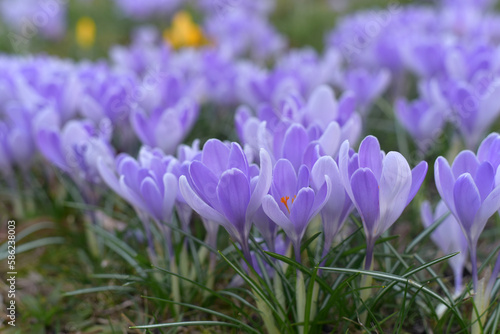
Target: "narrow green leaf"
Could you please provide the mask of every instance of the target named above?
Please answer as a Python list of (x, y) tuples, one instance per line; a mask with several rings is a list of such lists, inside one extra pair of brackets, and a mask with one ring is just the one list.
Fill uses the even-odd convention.
[(143, 296), (143, 298), (153, 300), (162, 301), (167, 303), (179, 305), (214, 315), (218, 317), (226, 319), (234, 322), (239, 325), (240, 328), (244, 328), (250, 332), (259, 333), (258, 331), (241, 321), (237, 319), (222, 313), (210, 309), (195, 305), (181, 302), (177, 302), (170, 300), (155, 297)]
[[(44, 238), (36, 240), (31, 241), (20, 245), (16, 245), (15, 251), (17, 255), (30, 250), (46, 246), (57, 244), (61, 244), (65, 243), (65, 239), (62, 237), (46, 237), (48, 238)], [(8, 253), (6, 249), (4, 252), (0, 253), (0, 260), (3, 260), (7, 258), (9, 254)]]
[(100, 287), (95, 287), (77, 290), (69, 292), (64, 293), (63, 296), (72, 296), (91, 293), (110, 291), (115, 291), (128, 292), (133, 290), (133, 289), (129, 287), (119, 286), (102, 286)]
[(239, 328), (239, 326), (235, 324), (225, 322), (215, 321), (189, 321), (185, 322), (178, 322), (161, 324), (145, 325), (128, 327), (131, 329), (151, 329), (167, 327), (191, 326), (221, 326), (234, 327)]
[(376, 278), (392, 281), (396, 281), (401, 283), (408, 284), (418, 289), (422, 289), (426, 293), (432, 296), (448, 307), (451, 308), (447, 301), (433, 291), (425, 287), (417, 282), (413, 280), (402, 277), (397, 275), (384, 273), (383, 272), (362, 270), (357, 269), (343, 268), (336, 268), (320, 267), (319, 269), (326, 271), (357, 274), (370, 275)]

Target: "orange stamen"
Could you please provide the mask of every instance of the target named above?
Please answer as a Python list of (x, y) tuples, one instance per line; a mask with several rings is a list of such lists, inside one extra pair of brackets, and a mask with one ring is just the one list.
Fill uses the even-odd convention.
[[(281, 200), (282, 203), (284, 204), (290, 214), (290, 210), (288, 206), (287, 202), (289, 199), (289, 198), (287, 195), (286, 197), (282, 197)], [(292, 198), (292, 202), (293, 204), (293, 200)]]
[[(289, 209), (288, 204), (289, 196), (286, 196), (281, 198), (281, 202), (284, 204), (287, 209), (289, 214), (290, 214), (290, 207)], [(295, 199), (296, 199), (296, 196), (293, 196), (292, 200), (292, 204), (293, 204)]]

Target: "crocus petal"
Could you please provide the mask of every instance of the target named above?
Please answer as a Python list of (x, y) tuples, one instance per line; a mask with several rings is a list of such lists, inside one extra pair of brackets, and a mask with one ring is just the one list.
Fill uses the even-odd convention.
[(135, 132), (141, 141), (143, 143), (150, 146), (156, 146), (155, 139), (153, 133), (150, 129), (150, 127), (143, 113), (139, 111), (133, 111), (130, 117), (130, 122)]
[(298, 193), (296, 198), (291, 206), (290, 215), (290, 219), (294, 226), (299, 239), (298, 240), (299, 243), (310, 220), (310, 213), (314, 204), (315, 195), (313, 190), (310, 188), (302, 188)]
[(219, 140), (215, 139), (209, 139), (205, 144), (203, 148), (202, 159), (202, 163), (208, 167), (211, 171), (218, 179), (221, 175), (227, 168), (228, 161), (230, 153), (230, 149), (223, 143)]
[(453, 198), (453, 188), (455, 183), (455, 179), (452, 173), (451, 168), (448, 163), (447, 160), (440, 156), (436, 160), (434, 168), (435, 172), (435, 181), (437, 189), (441, 197), (448, 207), (452, 213), (455, 213), (455, 206)]
[(331, 180), (327, 174), (323, 177), (325, 178), (325, 182), (318, 192), (316, 194), (314, 204), (312, 208), (310, 213), (309, 220), (313, 219), (324, 207), (331, 196), (332, 186)]
[(234, 168), (236, 168), (240, 170), (246, 175), (248, 175), (248, 162), (245, 154), (242, 149), (240, 145), (236, 143), (231, 143), (231, 148), (228, 160), (228, 164), (227, 169)]
[(127, 184), (125, 175), (121, 175), (119, 180), (120, 192), (125, 199), (133, 206), (138, 209), (145, 212), (148, 210), (142, 199), (142, 197), (140, 197), (140, 188), (138, 192), (137, 192), (131, 189)]
[(283, 144), (283, 150), (282, 157), (289, 160), (297, 171), (302, 163), (303, 155), (306, 149), (309, 142), (308, 136), (306, 131), (301, 125), (297, 124), (293, 124), (286, 132)]
[(191, 187), (187, 181), (186, 176), (182, 175), (179, 180), (179, 187), (182, 194), (189, 206), (201, 216), (210, 221), (215, 222), (223, 226), (233, 238), (237, 239), (238, 235), (236, 228), (220, 213), (215, 210), (202, 200)]
[(310, 175), (308, 167), (304, 165), (301, 165), (298, 172), (297, 179), (297, 188), (295, 192), (298, 192), (301, 188), (308, 187), (309, 187), (310, 181)]
[(476, 241), (480, 234), (483, 230), (489, 218), (494, 215), (496, 211), (500, 210), (500, 186), (495, 187), (483, 202), (476, 214), (473, 225), (471, 229), (471, 238)]
[(59, 135), (55, 132), (47, 130), (41, 130), (37, 136), (37, 141), (38, 147), (42, 154), (54, 164), (58, 167), (68, 172), (69, 168), (67, 164), (63, 154)]
[(456, 179), (462, 174), (466, 173), (470, 173), (471, 175), (475, 175), (478, 167), (479, 167), (479, 162), (476, 157), (474, 153), (468, 150), (466, 150), (459, 153), (452, 164), (452, 168), (453, 174)]
[(477, 170), (476, 174), (474, 178), (474, 181), (478, 189), (481, 196), (481, 200), (484, 201), (486, 197), (490, 194), (494, 186), (495, 180), (495, 173), (493, 168), (489, 162), (485, 161), (485, 162), (481, 163)]
[(163, 184), (164, 190), (162, 208), (163, 211), (162, 214), (164, 218), (168, 222), (170, 222), (174, 205), (175, 205), (175, 201), (177, 197), (178, 181), (174, 175), (170, 173), (165, 173), (163, 177)]
[(411, 186), (411, 180), (412, 174), (409, 166), (405, 158), (399, 152), (389, 152), (383, 161), (383, 168), (380, 180), (380, 227), (377, 233), (381, 234), (391, 226), (399, 217), (405, 208), (410, 190)]
[(479, 192), (470, 174), (466, 173), (460, 176), (457, 180), (454, 187), (453, 192), (457, 218), (469, 236), (477, 213), (481, 205), (481, 201)]
[(346, 191), (352, 200), (354, 197), (352, 191), (351, 184), (349, 176), (349, 143), (347, 140), (342, 143), (339, 153), (339, 170), (341, 177), (342, 182), (346, 190)]
[(297, 242), (297, 235), (293, 224), (278, 206), (278, 204), (271, 195), (266, 195), (262, 201), (262, 207), (267, 216), (276, 224), (282, 228), (286, 234), (293, 242)]
[(103, 180), (114, 192), (123, 197), (122, 193), (121, 195), (121, 190), (119, 185), (118, 178), (115, 173), (111, 169), (103, 160), (102, 158), (99, 158), (97, 165), (100, 175)]
[(326, 181), (325, 176), (328, 176), (331, 182), (331, 194), (328, 199), (328, 201), (322, 209), (322, 217), (325, 218), (323, 222), (325, 231), (325, 234), (333, 235), (337, 229), (337, 223), (339, 223), (344, 212), (345, 202), (351, 200), (345, 197), (347, 197), (344, 187), (342, 183), (337, 165), (331, 157), (326, 156), (320, 158), (315, 164), (311, 173), (313, 185), (315, 189), (319, 190)]
[(369, 168), (374, 174), (374, 175), (378, 181), (381, 177), (382, 169), (382, 160), (379, 142), (374, 136), (368, 136), (361, 142), (358, 153), (359, 157), (359, 166)]
[(144, 203), (148, 209), (148, 213), (155, 218), (162, 221), (166, 218), (161, 214), (163, 213), (162, 206), (162, 196), (158, 188), (154, 182), (151, 177), (146, 177), (142, 182), (140, 188), (141, 193)]
[(336, 157), (341, 143), (342, 136), (341, 128), (337, 122), (330, 122), (319, 139), (318, 140), (326, 155), (328, 155), (332, 157)]
[(406, 204), (406, 206), (410, 203), (415, 196), (424, 180), (428, 169), (428, 165), (427, 162), (423, 161), (413, 168), (411, 172), (412, 176), (412, 181), (410, 190), (408, 198)]
[(352, 176), (351, 181), (354, 202), (362, 218), (365, 229), (365, 233), (373, 237), (377, 233), (377, 229), (380, 216), (379, 191), (376, 177), (370, 169), (366, 168), (358, 169)]
[(246, 212), (250, 199), (250, 186), (247, 177), (238, 169), (234, 168), (224, 172), (217, 187), (217, 194), (221, 207), (222, 211), (229, 222), (231, 222), (237, 229), (240, 235), (244, 235), (246, 218)]
[(189, 167), (189, 171), (190, 181), (192, 182), (193, 188), (204, 201), (218, 211), (220, 211), (220, 204), (216, 193), (216, 189), (219, 182), (219, 180), (215, 174), (205, 165), (201, 162), (197, 161), (193, 161)]
[[(292, 164), (289, 160), (281, 159), (277, 161), (273, 171), (273, 177), (272, 194), (274, 195), (277, 202), (281, 203), (279, 198), (287, 196), (292, 197), (296, 194), (297, 190), (297, 176), (294, 168)], [(283, 213), (287, 210), (283, 203), (279, 206), (284, 210)]]
[(260, 153), (260, 171), (257, 183), (254, 188), (251, 195), (246, 214), (247, 221), (251, 219), (253, 215), (261, 205), (262, 198), (268, 193), (271, 185), (272, 179), (272, 164), (271, 159), (267, 151), (261, 148)]
[(334, 93), (331, 88), (325, 85), (321, 85), (316, 88), (312, 93), (307, 103), (307, 109), (308, 113), (311, 117), (311, 119), (321, 123), (319, 124), (326, 124), (337, 117), (337, 102)]

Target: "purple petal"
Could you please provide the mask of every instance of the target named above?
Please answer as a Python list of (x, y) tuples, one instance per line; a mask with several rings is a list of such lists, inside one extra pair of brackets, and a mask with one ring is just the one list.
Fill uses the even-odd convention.
[(468, 150), (460, 152), (453, 162), (452, 167), (453, 174), (456, 180), (462, 174), (466, 173), (470, 173), (471, 175), (475, 175), (476, 171), (479, 166), (479, 162), (476, 157), (474, 153)]
[(415, 196), (423, 182), (425, 178), (428, 169), (428, 165), (427, 162), (423, 161), (413, 168), (411, 172), (412, 174), (412, 180), (411, 187), (408, 198), (406, 204), (407, 205), (410, 203)]
[(334, 93), (331, 88), (325, 85), (321, 85), (316, 88), (312, 93), (307, 103), (307, 113), (311, 120), (315, 121), (322, 125), (327, 124), (333, 120), (337, 119), (337, 102)]
[(196, 193), (191, 187), (188, 182), (186, 176), (182, 175), (179, 180), (179, 187), (182, 194), (189, 206), (201, 216), (206, 219), (217, 223), (223, 226), (233, 238), (237, 239), (238, 234), (235, 226), (230, 223), (224, 216), (215, 210), (199, 197)]
[(282, 228), (286, 234), (292, 241), (292, 242), (296, 242), (298, 237), (295, 230), (294, 226), (287, 216), (286, 216), (278, 206), (278, 204), (275, 200), (271, 195), (266, 195), (263, 199), (262, 203), (262, 207), (267, 216), (276, 224)]
[(339, 124), (336, 122), (330, 122), (320, 138), (319, 142), (325, 153), (325, 155), (328, 155), (334, 158), (337, 154), (341, 143), (341, 137), (342, 133)]
[(276, 164), (273, 171), (273, 176), (272, 193), (277, 202), (284, 213), (287, 215), (288, 211), (285, 205), (281, 202), (281, 198), (287, 196), (291, 199), (297, 192), (297, 178), (296, 173), (293, 166), (289, 160), (283, 159), (279, 159)]
[(240, 170), (246, 175), (248, 175), (248, 167), (249, 169), (247, 158), (240, 145), (236, 143), (232, 143), (228, 160), (228, 164), (227, 168), (229, 169), (232, 168), (236, 168)]
[(359, 166), (369, 168), (373, 173), (377, 180), (379, 180), (381, 176), (382, 170), (382, 160), (379, 142), (374, 136), (368, 136), (361, 142), (358, 153), (359, 157)]
[(347, 140), (342, 143), (339, 153), (339, 170), (342, 182), (346, 190), (351, 199), (354, 199), (353, 195), (350, 181), (349, 172), (349, 143)]
[(325, 182), (320, 189), (316, 194), (314, 204), (310, 213), (309, 221), (313, 218), (323, 209), (327, 202), (330, 198), (331, 197), (332, 185), (330, 178), (326, 175), (323, 177), (325, 178)]
[(472, 229), (476, 214), (481, 206), (481, 201), (479, 192), (470, 174), (467, 173), (460, 176), (457, 180), (454, 187), (453, 192), (457, 218), (466, 232), (470, 235), (471, 229)]
[(302, 162), (304, 153), (309, 143), (309, 139), (306, 131), (301, 125), (297, 124), (293, 124), (287, 131), (283, 142), (282, 155), (283, 158), (290, 160), (290, 161), (297, 172)]
[(148, 210), (144, 202), (141, 194), (140, 193), (140, 189), (138, 189), (136, 193), (136, 191), (131, 189), (127, 184), (126, 180), (125, 175), (121, 175), (119, 181), (120, 188), (120, 192), (125, 199), (133, 206), (138, 209), (142, 211), (147, 212)]
[(496, 211), (500, 210), (500, 186), (496, 186), (486, 198), (477, 212), (475, 218), (473, 227), (471, 229), (471, 238), (476, 241), (480, 234), (483, 230), (489, 218), (494, 215)]
[(291, 206), (290, 215), (290, 219), (294, 225), (299, 239), (298, 238), (299, 243), (309, 222), (311, 211), (313, 207), (314, 203), (315, 196), (314, 191), (310, 188), (302, 188), (298, 193), (293, 203), (290, 202)]
[(253, 189), (248, 206), (247, 213), (247, 220), (251, 219), (253, 215), (261, 205), (262, 198), (268, 193), (271, 185), (272, 179), (272, 164), (271, 159), (268, 153), (264, 149), (260, 149), (260, 170), (257, 183)]
[(66, 171), (69, 170), (62, 152), (62, 146), (61, 148), (60, 138), (58, 134), (52, 131), (46, 130), (41, 130), (37, 136), (37, 141), (38, 147), (42, 154), (54, 164), (58, 167)]
[(177, 198), (178, 180), (173, 174), (169, 173), (165, 173), (163, 177), (163, 186), (164, 190), (163, 197), (163, 201), (162, 205), (163, 211), (162, 213), (168, 223), (171, 221), (172, 213), (176, 198)]
[(481, 199), (483, 202), (492, 190), (495, 184), (495, 173), (493, 168), (489, 162), (485, 161), (485, 162), (481, 163), (477, 170), (474, 180), (480, 194)]
[(434, 168), (435, 172), (435, 181), (437, 189), (441, 197), (448, 207), (452, 213), (455, 213), (455, 208), (453, 192), (453, 188), (455, 183), (455, 179), (453, 175), (450, 167), (447, 160), (440, 156), (436, 160)]
[(309, 177), (310, 175), (309, 170), (306, 165), (301, 165), (298, 172), (297, 181), (297, 187), (295, 193), (296, 193), (302, 188), (309, 187), (310, 182)]
[(379, 192), (377, 180), (375, 176), (371, 170), (367, 168), (363, 168), (356, 171), (352, 176), (351, 180), (352, 190), (354, 197), (354, 202), (362, 218), (365, 229), (365, 233), (369, 236), (373, 237), (378, 232), (377, 229), (380, 216)]
[(140, 188), (141, 194), (144, 202), (148, 210), (149, 214), (160, 221), (164, 221), (165, 217), (163, 216), (162, 203), (162, 196), (158, 188), (151, 177), (146, 177), (142, 182)]
[(155, 139), (147, 121), (143, 113), (138, 111), (134, 111), (130, 116), (130, 120), (132, 127), (137, 135), (141, 141), (143, 143), (150, 146), (156, 146)]
[(245, 235), (246, 212), (250, 199), (250, 186), (246, 175), (238, 169), (234, 168), (224, 172), (217, 187), (217, 195), (223, 212), (228, 221), (234, 225), (238, 231), (240, 235)]
[(219, 140), (215, 139), (209, 139), (205, 144), (203, 148), (202, 159), (202, 163), (206, 165), (214, 175), (218, 178), (220, 178), (221, 174), (227, 169), (228, 161), (230, 153), (230, 149), (223, 143)]
[(216, 210), (221, 212), (221, 207), (218, 199), (216, 191), (219, 181), (216, 175), (205, 165), (201, 162), (197, 161), (193, 161), (189, 167), (189, 172), (190, 180), (192, 183), (193, 189), (197, 192), (200, 197), (204, 201)]
[(114, 192), (123, 197), (117, 177), (113, 170), (104, 162), (102, 158), (99, 158), (97, 166), (101, 177), (104, 181)]
[(399, 152), (389, 152), (383, 161), (383, 169), (379, 184), (380, 204), (380, 226), (377, 232), (379, 235), (389, 228), (399, 217), (405, 208), (410, 190), (412, 179), (412, 174), (409, 166), (405, 158)]

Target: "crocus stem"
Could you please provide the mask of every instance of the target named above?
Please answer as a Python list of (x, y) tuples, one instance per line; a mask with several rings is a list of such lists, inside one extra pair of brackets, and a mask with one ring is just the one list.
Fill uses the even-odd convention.
[(273, 281), (274, 292), (277, 299), (280, 305), (283, 310), (286, 310), (286, 301), (283, 288), (282, 280), (280, 275), (276, 272)]
[[(361, 281), (361, 288), (360, 297), (362, 302), (366, 304), (366, 301), (370, 298), (371, 294), (371, 289), (373, 278), (371, 275), (363, 275)], [(365, 262), (364, 267), (365, 270), (373, 270), (373, 256), (374, 242), (371, 238), (367, 238), (367, 245)], [(360, 320), (363, 324), (366, 323), (367, 315), (367, 309), (360, 314)]]
[(317, 309), (318, 300), (319, 292), (319, 283), (316, 281), (312, 283), (314, 284), (313, 288), (312, 299), (310, 315), (310, 319), (314, 319), (316, 315)]
[[(170, 276), (172, 280), (172, 296), (174, 300), (176, 303), (180, 303), (181, 301), (180, 286), (179, 278), (178, 277), (174, 275), (170, 275)], [(178, 270), (177, 265), (174, 257), (174, 261), (170, 261), (170, 269), (173, 273), (178, 274)], [(174, 305), (174, 309), (177, 317), (180, 315), (180, 305), (176, 304)]]
[(474, 299), (475, 308), (472, 309), (471, 324), (472, 322), (471, 334), (482, 334), (483, 332), (482, 326), (484, 325), (486, 320), (487, 310), (489, 303), (489, 297), (486, 293), (486, 279), (484, 276), (478, 283), (477, 287), (478, 288), (474, 290), (475, 294)]
[(477, 256), (476, 245), (471, 245), (470, 250), (471, 263), (472, 267), (473, 286), (474, 292), (477, 292), (478, 286), (478, 275), (477, 260)]
[(366, 270), (371, 270), (372, 268), (373, 255), (374, 247), (374, 241), (370, 239), (367, 239), (367, 244), (365, 261), (364, 268)]
[[(271, 310), (269, 306), (261, 297), (256, 291), (252, 289), (252, 292), (255, 297), (256, 305), (261, 314), (264, 324), (269, 334), (278, 334), (281, 332), (276, 328), (272, 310)], [(254, 272), (249, 273), (251, 279), (257, 282), (259, 281), (257, 277), (255, 277)]]
[(149, 222), (144, 214), (138, 212), (138, 216), (144, 227), (145, 232), (148, 245), (148, 249), (147, 250), (149, 258), (152, 264), (156, 266), (158, 265), (157, 260), (156, 252), (155, 252), (153, 240), (150, 225), (149, 227)]
[[(300, 270), (297, 270), (296, 290), (296, 294), (297, 322), (299, 323), (303, 323), (305, 319), (306, 296), (305, 285), (303, 274)], [(298, 330), (299, 334), (302, 334), (304, 331), (304, 324), (298, 326)]]

